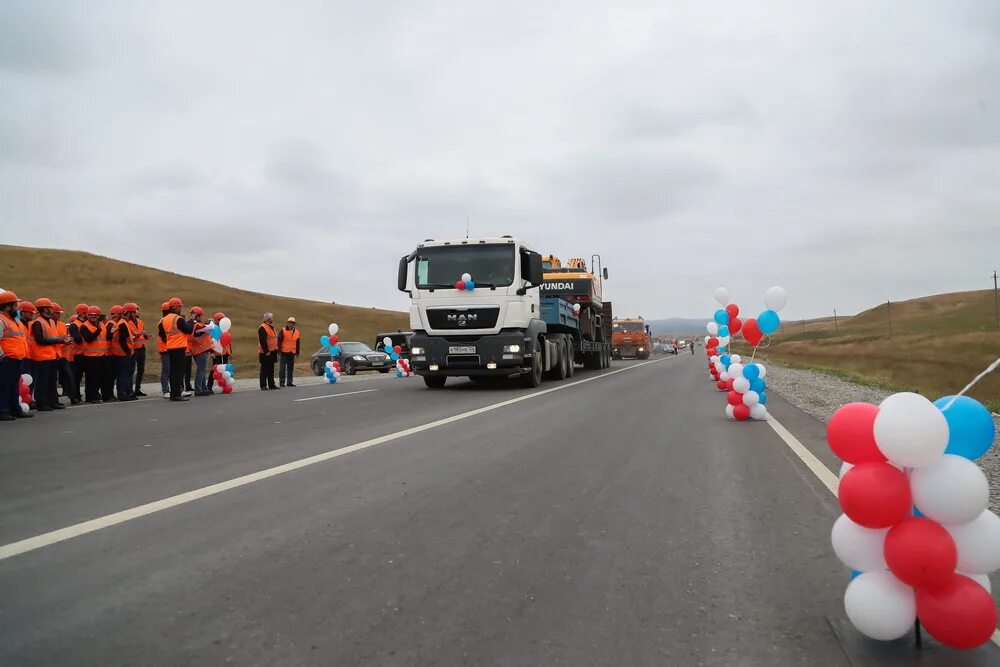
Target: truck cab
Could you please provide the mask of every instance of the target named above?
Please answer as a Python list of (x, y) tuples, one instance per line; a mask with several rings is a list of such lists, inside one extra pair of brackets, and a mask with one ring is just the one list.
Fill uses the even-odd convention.
[(652, 350), (652, 337), (649, 327), (641, 317), (637, 318), (629, 318), (615, 319), (612, 325), (612, 333), (613, 355), (615, 359), (626, 359), (630, 358), (641, 359), (648, 359)]
[[(410, 363), (415, 373), (421, 375), (429, 388), (442, 388), (449, 376), (520, 376), (528, 386), (537, 386), (545, 369), (546, 324), (541, 317), (539, 287), (543, 281), (542, 256), (512, 236), (447, 240), (426, 240), (398, 262), (398, 289), (410, 295)], [(464, 274), (471, 277), (474, 289), (458, 289)]]

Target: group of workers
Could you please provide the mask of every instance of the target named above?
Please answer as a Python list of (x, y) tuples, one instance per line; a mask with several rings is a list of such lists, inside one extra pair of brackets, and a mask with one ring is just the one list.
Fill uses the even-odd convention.
[[(59, 386), (72, 405), (132, 401), (147, 395), (142, 391), (147, 341), (155, 339), (161, 360), (161, 391), (170, 401), (187, 401), (192, 396), (213, 396), (214, 376), (209, 369), (219, 364), (229, 364), (232, 354), (232, 336), (224, 332), (217, 340), (210, 334), (226, 316), (218, 311), (210, 318), (215, 327), (204, 321), (205, 311), (196, 305), (183, 317), (184, 303), (176, 296), (161, 305), (162, 316), (153, 332), (148, 331), (136, 303), (113, 306), (106, 316), (99, 306), (80, 303), (65, 322), (62, 306), (45, 297), (32, 302), (20, 300), (14, 292), (3, 290), (0, 294), (0, 422), (33, 417), (32, 411), (23, 409), (19, 383), (25, 372), (32, 377), (30, 408), (41, 412), (65, 409), (66, 405), (60, 402)], [(273, 370), (280, 353), (281, 386), (293, 386), (294, 362), (302, 350), (294, 317), (289, 317), (285, 327), (276, 332), (271, 313), (266, 313), (258, 332), (262, 390), (276, 389)], [(194, 383), (191, 387), (192, 366)]]

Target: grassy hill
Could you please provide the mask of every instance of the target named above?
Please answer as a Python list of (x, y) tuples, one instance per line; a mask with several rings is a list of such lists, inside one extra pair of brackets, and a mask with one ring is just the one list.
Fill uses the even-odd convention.
[[(795, 366), (825, 370), (856, 380), (892, 389), (918, 391), (932, 398), (959, 391), (1000, 354), (1000, 333), (997, 329), (993, 290), (985, 290), (937, 295), (877, 306), (851, 317), (831, 318), (784, 323), (781, 332), (772, 338), (770, 347), (758, 349), (757, 358), (771, 359)], [(994, 411), (1000, 411), (1000, 374), (995, 373), (982, 380), (969, 394), (989, 403)], [(745, 342), (736, 347), (746, 351)]]
[[(13, 290), (22, 298), (34, 299), (45, 296), (55, 300), (70, 314), (77, 303), (97, 304), (106, 312), (115, 304), (131, 301), (138, 303), (148, 328), (153, 329), (160, 318), (160, 305), (172, 296), (182, 297), (187, 308), (198, 304), (209, 314), (222, 310), (232, 321), (233, 345), (237, 377), (257, 376), (257, 333), (263, 311), (272, 311), (279, 327), (290, 314), (295, 316), (302, 335), (302, 355), (296, 371), (300, 374), (308, 371), (308, 358), (319, 346), (318, 340), (332, 322), (339, 323), (341, 340), (362, 340), (372, 346), (376, 333), (408, 327), (406, 313), (332, 304), (256, 293), (169, 272), (82, 252), (0, 245), (0, 287)], [(147, 377), (159, 376), (159, 359), (154, 346), (147, 362)]]

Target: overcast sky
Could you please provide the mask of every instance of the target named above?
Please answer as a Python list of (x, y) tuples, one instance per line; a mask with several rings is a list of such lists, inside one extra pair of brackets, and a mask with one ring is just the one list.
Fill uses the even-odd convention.
[(77, 248), (254, 290), (362, 305), (405, 308), (406, 299), (395, 290), (396, 263), (419, 239), (464, 236), (467, 215), (474, 235), (513, 234), (563, 258), (601, 253), (612, 275), (605, 288), (620, 315), (708, 317), (714, 288), (724, 284), (747, 312), (763, 307), (763, 290), (777, 283), (789, 290), (788, 318), (854, 312), (884, 300), (989, 286), (1000, 259), (1000, 2), (663, 2), (418, 2), (52, 2), (4, 0), (0, 5), (0, 242)]

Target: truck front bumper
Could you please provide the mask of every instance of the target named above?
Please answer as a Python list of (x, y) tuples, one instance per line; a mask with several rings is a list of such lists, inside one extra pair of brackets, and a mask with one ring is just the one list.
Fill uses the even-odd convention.
[(435, 336), (417, 333), (410, 338), (410, 365), (417, 375), (450, 376), (493, 375), (499, 376), (520, 374), (530, 366), (533, 350), (526, 349), (527, 343), (522, 332), (503, 332), (476, 338), (468, 336), (455, 337)]

